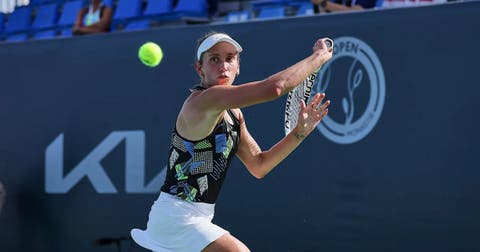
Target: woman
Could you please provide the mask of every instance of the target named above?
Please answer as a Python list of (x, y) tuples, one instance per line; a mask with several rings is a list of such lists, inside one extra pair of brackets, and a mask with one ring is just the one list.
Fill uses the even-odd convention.
[(246, 245), (220, 227), (212, 223), (215, 203), (228, 167), (235, 154), (242, 161), (252, 175), (259, 179), (263, 177), (292, 152), (328, 113), (329, 101), (322, 103), (325, 94), (316, 94), (308, 105), (302, 104), (298, 124), (289, 134), (267, 151), (262, 151), (248, 131), (243, 115), (240, 109), (246, 107), (276, 99), (286, 94), (332, 57), (333, 49), (327, 49), (322, 39), (318, 40), (313, 47), (313, 54), (292, 66), (263, 80), (239, 85), (232, 85), (240, 70), (239, 57), (242, 47), (227, 34), (211, 32), (198, 41), (195, 69), (201, 80), (200, 84), (192, 88), (178, 115), (173, 133), (166, 178), (159, 197), (151, 209), (146, 231), (133, 229), (131, 235), (138, 244), (153, 251), (178, 251), (185, 252), (202, 251), (206, 252), (233, 251), (249, 251)]
[(92, 0), (89, 6), (81, 9), (78, 13), (77, 17), (72, 33), (75, 35), (82, 35), (99, 33), (110, 32), (110, 26), (113, 14), (112, 8), (104, 4), (103, 0)]

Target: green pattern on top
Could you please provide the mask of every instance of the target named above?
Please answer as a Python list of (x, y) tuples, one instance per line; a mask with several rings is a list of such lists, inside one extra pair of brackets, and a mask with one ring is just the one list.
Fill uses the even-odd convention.
[(191, 201), (190, 202), (195, 200), (195, 197), (197, 193), (198, 192), (196, 188), (189, 186), (190, 187), (190, 191), (188, 196), (184, 199), (187, 201)]
[(185, 175), (183, 171), (182, 166), (180, 164), (176, 164), (178, 165), (175, 165), (176, 174), (177, 180), (183, 180), (188, 179), (188, 176)]
[(224, 157), (227, 158), (232, 149), (233, 145), (233, 142), (231, 138), (228, 138), (227, 143), (227, 149), (226, 147), (223, 153)]
[(207, 140), (209, 139), (206, 139), (201, 142), (197, 143), (194, 148), (198, 150), (199, 149), (204, 149), (211, 148), (212, 146), (212, 144)]

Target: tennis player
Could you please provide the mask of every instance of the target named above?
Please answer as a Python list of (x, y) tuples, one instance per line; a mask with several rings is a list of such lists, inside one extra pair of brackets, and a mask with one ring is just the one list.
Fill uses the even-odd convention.
[(274, 100), (286, 94), (332, 57), (333, 49), (325, 46), (324, 39), (320, 39), (313, 45), (313, 53), (299, 62), (263, 80), (239, 85), (232, 85), (240, 70), (240, 55), (243, 47), (226, 33), (210, 32), (199, 40), (196, 56), (195, 69), (200, 78), (200, 84), (192, 88), (179, 113), (172, 134), (172, 140), (169, 152), (166, 179), (159, 196), (151, 208), (146, 230), (132, 229), (131, 234), (135, 242), (143, 247), (156, 252), (172, 251), (179, 252), (238, 252), (250, 251), (246, 245), (222, 228), (212, 223), (215, 204), (228, 168), (235, 154), (255, 178), (262, 178), (291, 153), (328, 113), (329, 101), (323, 102), (325, 94), (316, 94), (307, 105), (302, 102), (297, 126), (287, 135), (267, 151), (263, 152), (248, 130), (240, 108)]

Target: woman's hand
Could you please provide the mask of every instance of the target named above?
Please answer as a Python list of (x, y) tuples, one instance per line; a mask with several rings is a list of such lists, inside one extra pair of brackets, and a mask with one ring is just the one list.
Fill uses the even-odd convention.
[(327, 47), (326, 40), (330, 40), (330, 44), (332, 40), (328, 38), (323, 38), (317, 40), (313, 47), (313, 53), (316, 55), (318, 55), (320, 60), (321, 64), (319, 67), (321, 66), (328, 61), (333, 57), (333, 43), (331, 47)]
[(328, 38), (323, 38), (317, 40), (313, 47), (313, 52), (320, 51), (318, 50), (323, 50), (331, 53), (333, 51), (333, 47), (327, 47), (326, 43), (324, 42), (328, 39), (328, 40), (332, 40)]
[(325, 93), (319, 94), (317, 93), (311, 100), (307, 106), (302, 99), (301, 105), (301, 109), (299, 114), (297, 124), (293, 132), (297, 138), (302, 139), (309, 135), (316, 127), (321, 120), (328, 114), (328, 106), (330, 105), (330, 101), (328, 100), (322, 104), (322, 102), (325, 97)]

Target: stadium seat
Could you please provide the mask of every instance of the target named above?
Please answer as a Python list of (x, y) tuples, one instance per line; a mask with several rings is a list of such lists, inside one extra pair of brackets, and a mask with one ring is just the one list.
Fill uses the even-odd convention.
[(176, 7), (172, 7), (173, 0), (164, 0), (162, 4), (158, 2), (163, 0), (149, 0), (143, 18), (152, 21), (156, 24), (184, 24), (189, 22), (194, 23), (204, 23), (209, 21), (208, 12), (208, 7), (207, 0), (178, 0)]
[(300, 16), (313, 15), (314, 13), (313, 4), (309, 3), (303, 3), (298, 6), (298, 9), (296, 13), (296, 16)]
[(0, 13), (0, 33), (2, 33), (4, 29), (4, 14), (2, 13)]
[(161, 14), (168, 13), (173, 11), (173, 0), (148, 0), (144, 13), (143, 12), (144, 16)]
[(21, 33), (17, 34), (14, 34), (7, 36), (6, 41), (9, 42), (15, 42), (26, 41), (28, 38), (28, 34), (26, 33)]
[(257, 18), (261, 19), (270, 18), (274, 18), (285, 17), (285, 7), (283, 6), (279, 6), (275, 7), (265, 7), (260, 9)]
[(8, 21), (5, 26), (5, 33), (10, 34), (28, 30), (30, 29), (31, 21), (31, 8), (29, 7), (19, 7), (21, 8), (16, 8), (15, 11), (10, 14), (8, 18)]
[(38, 6), (35, 17), (32, 24), (32, 28), (35, 29), (41, 29), (50, 28), (56, 25), (56, 23), (58, 15), (58, 5), (57, 3), (54, 3), (50, 4), (42, 5)]
[(103, 0), (104, 5), (109, 7), (114, 8), (113, 0)]
[(117, 21), (132, 18), (140, 17), (141, 15), (142, 0), (118, 0), (116, 9), (113, 18), (114, 22), (115, 20)]
[(383, 6), (383, 4), (384, 0), (377, 0), (376, 3), (375, 8), (382, 8)]
[(45, 39), (54, 38), (56, 35), (56, 30), (43, 30), (45, 31), (41, 31), (34, 33), (32, 38), (36, 40)]
[(229, 22), (240, 22), (249, 20), (252, 16), (250, 11), (231, 11), (233, 12), (229, 12), (226, 16), (226, 21)]
[(206, 0), (178, 0), (177, 6), (174, 8), (174, 12), (178, 13), (183, 16), (198, 17), (208, 17), (208, 5)]
[(136, 21), (132, 21), (127, 24), (124, 29), (125, 31), (142, 30), (150, 28), (150, 21), (148, 20), (134, 20)]
[(253, 9), (257, 10), (261, 8), (271, 7), (280, 6), (284, 6), (289, 2), (291, 2), (288, 0), (252, 0), (251, 2)]
[(47, 4), (54, 2), (56, 1), (50, 0), (31, 0), (30, 3), (31, 6), (37, 6)]
[(71, 26), (75, 23), (79, 10), (83, 7), (83, 2), (82, 0), (78, 0), (76, 1), (72, 1), (66, 2), (63, 6), (60, 17), (58, 21), (57, 25), (62, 27)]

